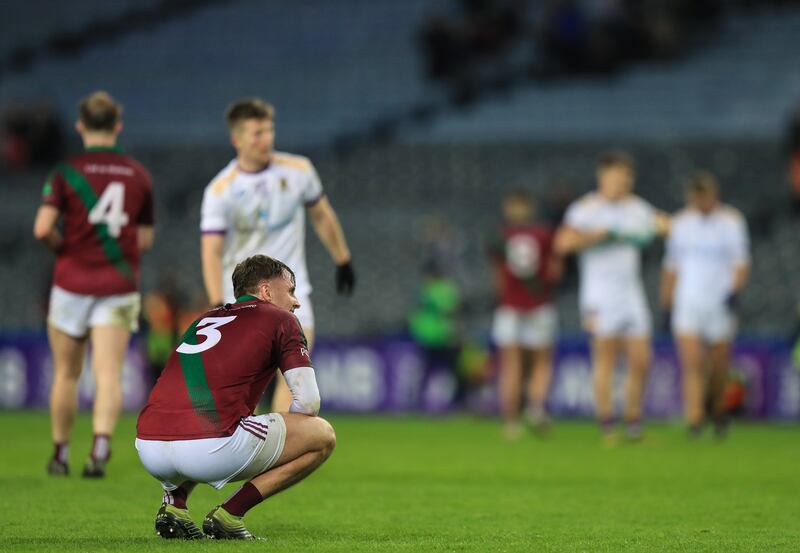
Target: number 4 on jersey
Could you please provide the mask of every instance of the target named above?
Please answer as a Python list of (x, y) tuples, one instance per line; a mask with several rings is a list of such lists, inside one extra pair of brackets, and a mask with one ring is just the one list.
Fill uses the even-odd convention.
[(124, 184), (120, 182), (111, 182), (106, 188), (91, 211), (89, 212), (88, 221), (93, 224), (97, 224), (106, 223), (109, 235), (115, 238), (119, 237), (122, 227), (129, 223), (129, 216), (124, 210)]

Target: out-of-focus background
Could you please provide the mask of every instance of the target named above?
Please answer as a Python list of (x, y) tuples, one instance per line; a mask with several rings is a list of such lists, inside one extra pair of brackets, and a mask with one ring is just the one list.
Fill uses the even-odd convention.
[[(152, 171), (157, 202), (156, 246), (144, 259), (145, 320), (125, 370), (126, 408), (140, 406), (159, 364), (159, 340), (190, 320), (205, 305), (199, 259), (199, 211), (203, 187), (234, 156), (223, 121), (224, 107), (240, 96), (260, 96), (277, 106), (277, 149), (310, 156), (342, 222), (352, 249), (359, 282), (351, 299), (335, 296), (332, 263), (312, 231), (307, 240), (319, 340), (315, 358), (326, 408), (350, 411), (447, 411), (455, 407), (493, 412), (495, 371), (489, 332), (494, 301), (485, 240), (500, 223), (500, 199), (510, 189), (525, 188), (538, 199), (540, 217), (557, 225), (567, 203), (593, 187), (595, 158), (608, 147), (627, 149), (637, 161), (637, 192), (660, 209), (673, 212), (682, 205), (684, 180), (694, 169), (708, 169), (719, 175), (724, 199), (745, 213), (752, 239), (753, 277), (742, 299), (735, 375), (744, 391), (739, 408), (746, 416), (790, 419), (800, 417), (800, 377), (791, 363), (800, 295), (800, 2), (728, 0), (336, 0), (161, 0), (64, 2), (28, 0), (4, 11), (0, 52), (0, 407), (45, 406), (51, 370), (43, 329), (53, 258), (30, 234), (45, 175), (58, 160), (81, 149), (73, 127), (78, 101), (94, 89), (105, 89), (125, 105), (122, 146)], [(579, 327), (574, 264), (557, 295), (562, 335), (550, 408), (559, 416), (592, 413), (588, 355)], [(679, 377), (670, 338), (658, 336), (647, 402), (650, 416), (680, 416)], [(424, 330), (413, 323), (432, 316), (453, 330), (445, 363), (426, 353)], [(654, 310), (662, 250), (658, 243), (644, 253), (644, 277)], [(430, 314), (431, 276), (444, 279), (454, 292), (452, 305)], [(84, 403), (92, 396), (88, 377), (81, 392)]]

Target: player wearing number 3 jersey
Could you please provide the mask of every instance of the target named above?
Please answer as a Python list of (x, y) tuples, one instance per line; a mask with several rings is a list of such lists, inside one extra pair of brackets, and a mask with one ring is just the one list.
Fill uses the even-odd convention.
[[(44, 186), (43, 205), (39, 208), (34, 225), (34, 235), (56, 253), (56, 260), (48, 317), (48, 334), (53, 357), (53, 381), (50, 400), (54, 455), (47, 468), (51, 474), (68, 474), (68, 445), (77, 407), (77, 383), (83, 367), (87, 336), (92, 342), (92, 364), (96, 385), (93, 419), (94, 441), (83, 475), (91, 477), (103, 476), (105, 464), (110, 456), (110, 440), (121, 405), (120, 375), (131, 332), (136, 331), (140, 304), (138, 289), (140, 253), (150, 248), (153, 238), (153, 196), (150, 176), (140, 164), (116, 148), (117, 137), (122, 128), (120, 105), (105, 92), (96, 92), (81, 102), (76, 129), (82, 138), (86, 151), (57, 166)], [(61, 230), (56, 226), (60, 218), (63, 224)]]
[[(145, 469), (160, 482), (164, 490), (163, 504), (156, 517), (156, 532), (163, 538), (200, 538), (204, 536), (189, 516), (187, 500), (196, 483), (205, 483), (219, 489), (231, 480), (247, 482), (223, 504), (213, 509), (204, 520), (203, 532), (211, 538), (253, 538), (241, 521), (245, 513), (259, 502), (300, 481), (328, 459), (336, 443), (332, 426), (317, 416), (320, 398), (305, 336), (293, 312), (301, 306), (295, 295), (295, 276), (283, 262), (258, 254), (236, 265), (232, 278), (236, 301), (204, 313), (190, 325), (159, 378), (138, 420), (136, 447)], [(288, 412), (254, 415), (256, 404), (280, 369), (293, 397)]]

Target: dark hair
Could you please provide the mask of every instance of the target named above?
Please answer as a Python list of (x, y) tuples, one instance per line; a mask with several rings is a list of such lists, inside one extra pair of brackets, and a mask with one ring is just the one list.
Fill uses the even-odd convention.
[(686, 189), (689, 194), (700, 194), (704, 195), (709, 193), (716, 194), (719, 192), (719, 185), (717, 180), (713, 173), (703, 170), (695, 172), (687, 181)]
[(514, 189), (507, 193), (503, 199), (503, 203), (510, 202), (518, 202), (527, 204), (533, 206), (535, 202), (532, 196), (526, 191), (522, 189)]
[(287, 265), (280, 261), (264, 255), (256, 255), (248, 258), (237, 264), (232, 275), (232, 280), (235, 297), (253, 293), (260, 282), (282, 276), (284, 271), (288, 272), (294, 284), (295, 276), (293, 272)]
[(630, 169), (635, 169), (635, 163), (632, 156), (626, 152), (622, 151), (609, 151), (600, 155), (597, 161), (597, 168), (602, 170), (613, 167), (620, 166), (626, 167)]
[(256, 119), (261, 120), (266, 119), (271, 121), (274, 117), (274, 107), (260, 99), (256, 98), (245, 98), (236, 101), (228, 107), (225, 113), (226, 124), (230, 130), (233, 130), (239, 123), (248, 119)]
[(113, 131), (116, 125), (120, 120), (123, 108), (111, 95), (104, 91), (96, 91), (82, 100), (79, 105), (79, 119), (87, 130), (92, 131), (102, 131), (109, 132)]

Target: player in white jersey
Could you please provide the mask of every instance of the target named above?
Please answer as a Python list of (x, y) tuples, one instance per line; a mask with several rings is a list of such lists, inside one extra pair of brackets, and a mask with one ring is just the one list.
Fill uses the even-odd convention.
[(702, 427), (706, 394), (704, 368), (707, 364), (710, 368), (709, 391), (713, 419), (718, 436), (725, 436), (728, 424), (724, 402), (724, 392), (727, 381), (731, 349), (737, 326), (735, 311), (737, 297), (745, 285), (749, 274), (748, 234), (745, 220), (739, 211), (721, 203), (718, 198), (718, 186), (714, 175), (701, 171), (690, 179), (687, 194), (687, 207), (673, 217), (663, 267), (661, 291), (661, 307), (671, 315), (672, 328), (678, 346), (683, 372), (684, 411), (691, 437), (698, 436)]
[[(338, 218), (324, 193), (318, 176), (310, 160), (304, 157), (274, 151), (274, 108), (258, 98), (236, 100), (226, 111), (226, 121), (237, 156), (206, 186), (201, 209), (201, 250), (203, 275), (209, 303), (213, 305), (235, 301), (230, 283), (233, 270), (238, 263), (251, 256), (261, 254), (278, 259), (291, 267), (296, 276), (296, 294), (301, 306), (296, 312), (311, 349), (314, 339), (314, 320), (310, 297), (312, 290), (305, 261), (305, 211), (309, 213), (312, 225), (336, 265), (336, 284), (338, 293), (351, 294), (355, 281), (350, 252)], [(272, 410), (287, 409), (291, 399), (283, 380), (279, 377)]]
[(556, 236), (556, 251), (562, 254), (579, 253), (580, 283), (580, 309), (584, 327), (592, 336), (593, 371), (595, 411), (605, 437), (613, 439), (614, 423), (612, 388), (614, 370), (618, 356), (625, 352), (628, 364), (628, 373), (625, 388), (625, 419), (629, 439), (638, 439), (641, 435), (641, 410), (646, 377), (651, 358), (651, 317), (640, 276), (640, 250), (667, 229), (667, 219), (644, 200), (632, 193), (635, 174), (633, 161), (626, 153), (612, 152), (601, 156), (597, 170), (598, 190), (581, 197), (568, 208), (563, 225)]

